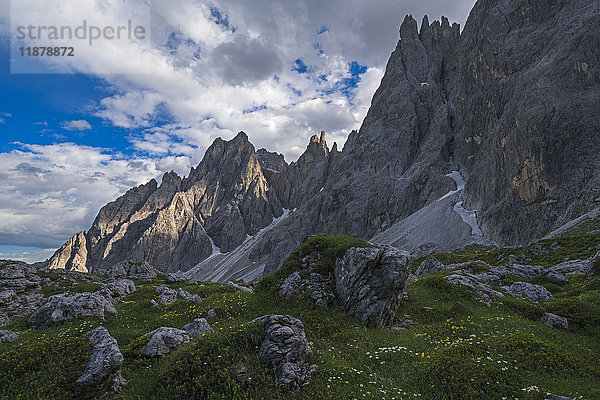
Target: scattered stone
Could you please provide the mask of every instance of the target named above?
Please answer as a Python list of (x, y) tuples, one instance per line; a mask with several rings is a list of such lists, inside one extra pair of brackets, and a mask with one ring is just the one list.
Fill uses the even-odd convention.
[(205, 335), (214, 332), (205, 318), (196, 318), (193, 323), (186, 324), (182, 329), (187, 332), (191, 337), (200, 338)]
[(125, 380), (122, 375), (121, 368), (124, 359), (116, 341), (103, 326), (101, 326), (89, 332), (89, 339), (93, 346), (92, 352), (84, 372), (76, 381), (75, 391), (79, 398), (90, 399), (94, 399), (105, 398), (120, 392), (121, 388), (125, 385)]
[(100, 288), (99, 292), (109, 298), (114, 300), (119, 299), (135, 291), (136, 289), (134, 282), (132, 280), (121, 278), (115, 280), (111, 280), (107, 282)]
[(434, 309), (434, 307), (423, 307), (422, 310), (425, 311), (433, 311)]
[(152, 336), (149, 341), (141, 350), (141, 354), (147, 356), (163, 356), (169, 353), (173, 349), (185, 343), (189, 343), (190, 337), (186, 331), (169, 327), (161, 327), (151, 332)]
[(151, 303), (152, 307), (156, 307), (160, 305), (158, 304), (160, 303), (156, 302), (153, 298), (150, 302), (150, 305)]
[(541, 266), (526, 265), (514, 263), (512, 263), (505, 267), (508, 273), (526, 279), (531, 279), (541, 275), (545, 272), (545, 268)]
[(156, 292), (160, 294), (157, 300), (159, 304), (166, 305), (175, 302), (179, 298), (189, 302), (198, 303), (202, 301), (201, 297), (197, 295), (193, 295), (179, 287), (177, 290), (172, 289), (165, 285), (161, 285), (156, 288)]
[(285, 298), (289, 298), (298, 293), (298, 292), (303, 285), (303, 280), (298, 272), (294, 272), (285, 279), (280, 287), (279, 293)]
[(566, 318), (550, 313), (546, 312), (542, 319), (542, 323), (547, 326), (551, 328), (559, 329), (564, 330), (568, 330), (568, 321)]
[(549, 272), (546, 276), (546, 280), (551, 283), (558, 284), (560, 285), (568, 282), (568, 279), (562, 274), (558, 272)]
[(229, 281), (225, 283), (227, 284), (226, 285), (232, 286), (236, 288), (241, 291), (248, 292), (254, 292), (254, 290), (252, 288), (240, 285), (235, 283), (236, 282)]
[(546, 397), (545, 400), (572, 400), (574, 399), (569, 397), (563, 396), (561, 396), (550, 393), (546, 393)]
[(275, 385), (289, 387), (293, 392), (297, 392), (310, 382), (310, 377), (317, 367), (308, 361), (313, 358), (313, 353), (307, 341), (302, 322), (298, 319), (285, 315), (268, 315), (256, 319), (263, 323), (262, 331), (263, 339), (259, 351), (259, 357), (268, 363), (274, 365), (277, 377)]
[(504, 295), (498, 291), (494, 290), (488, 285), (478, 281), (475, 277), (471, 276), (457, 274), (453, 274), (445, 277), (444, 279), (453, 284), (458, 285), (464, 286), (474, 291), (474, 298), (482, 302), (488, 306), (491, 306), (492, 302), (491, 297), (504, 297)]
[(116, 315), (117, 312), (112, 303), (105, 297), (98, 293), (80, 293), (69, 296), (62, 294), (52, 296), (29, 317), (29, 324), (38, 329), (45, 328), (63, 322), (68, 319), (79, 316), (97, 317), (103, 321), (107, 315)]
[(0, 330), (0, 343), (9, 343), (17, 340), (18, 338), (22, 333), (20, 332), (15, 332), (7, 330)]
[(507, 286), (501, 287), (505, 290), (510, 294), (514, 296), (517, 296), (529, 299), (535, 302), (546, 299), (553, 299), (553, 296), (544, 286), (523, 282), (514, 282), (511, 286)]
[(549, 271), (565, 275), (580, 274), (586, 274), (591, 277), (593, 274), (593, 261), (596, 257), (591, 257), (590, 259), (584, 260), (576, 260), (566, 261), (549, 268)]
[(392, 321), (401, 302), (410, 270), (411, 256), (406, 252), (390, 246), (375, 245), (365, 248), (351, 248), (347, 250), (342, 258), (337, 260), (334, 271), (335, 287), (335, 293), (337, 300), (342, 307), (351, 314), (359, 318), (366, 325), (382, 327)]

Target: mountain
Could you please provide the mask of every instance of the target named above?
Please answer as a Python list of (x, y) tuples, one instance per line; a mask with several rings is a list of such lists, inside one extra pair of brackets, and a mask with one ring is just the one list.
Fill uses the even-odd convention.
[(50, 268), (80, 269), (104, 268), (124, 259), (147, 260), (163, 271), (183, 270), (196, 279), (252, 278), (276, 270), (289, 253), (309, 235), (317, 233), (344, 233), (405, 248), (416, 254), (451, 250), (471, 244), (525, 245), (585, 215), (596, 215), (600, 202), (600, 69), (600, 4), (594, 0), (478, 0), (463, 29), (444, 18), (431, 23), (425, 16), (420, 27), (409, 14), (400, 26), (400, 39), (360, 130), (351, 132), (342, 152), (327, 147), (324, 134), (312, 137), (302, 157), (288, 165), (281, 155), (262, 149), (256, 151), (242, 132), (229, 143), (218, 138), (186, 179), (167, 173), (159, 188), (155, 180), (134, 189), (102, 209), (89, 232), (76, 234), (49, 261)]

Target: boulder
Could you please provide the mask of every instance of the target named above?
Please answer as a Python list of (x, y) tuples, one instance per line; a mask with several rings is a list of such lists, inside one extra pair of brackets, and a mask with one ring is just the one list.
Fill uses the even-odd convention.
[(124, 359), (118, 346), (117, 342), (104, 327), (101, 326), (89, 332), (89, 339), (93, 346), (92, 353), (86, 366), (84, 373), (77, 379), (75, 389), (78, 398), (89, 399), (93, 399), (104, 398), (118, 393), (125, 384), (125, 380), (122, 375), (121, 368)]
[(15, 332), (7, 330), (0, 330), (0, 343), (9, 343), (14, 341), (18, 339), (18, 337), (23, 333), (19, 332)]
[(341, 259), (336, 260), (334, 271), (334, 277), (335, 281), (334, 290), (336, 298), (340, 305), (351, 314), (357, 317), (366, 325), (381, 327), (391, 322), (395, 315), (401, 301), (410, 271), (411, 258), (408, 253), (390, 246), (373, 245), (365, 248), (349, 248)]
[(160, 294), (157, 300), (158, 303), (164, 305), (172, 303), (177, 300), (177, 291), (168, 287), (169, 286), (161, 285), (157, 287), (156, 292)]
[(453, 274), (445, 277), (444, 279), (450, 283), (456, 285), (464, 286), (474, 291), (474, 298), (490, 306), (492, 302), (491, 297), (505, 297), (502, 293), (492, 289), (489, 285), (483, 283), (478, 280), (473, 276), (457, 274)]
[(316, 371), (316, 366), (310, 363), (313, 353), (306, 338), (302, 322), (298, 319), (285, 315), (268, 315), (257, 319), (262, 322), (262, 341), (259, 348), (259, 357), (275, 367), (276, 379), (276, 385), (290, 388), (293, 392), (297, 392), (310, 382), (311, 375)]
[(331, 288), (333, 285), (333, 280), (331, 276), (327, 277), (317, 273), (311, 273), (307, 279), (303, 279), (296, 271), (286, 278), (280, 287), (280, 293), (283, 297), (288, 298), (296, 296), (302, 292), (307, 292), (314, 301), (317, 306), (326, 306), (334, 302), (335, 296)]
[(191, 323), (184, 325), (183, 330), (187, 332), (191, 337), (199, 338), (205, 335), (214, 332), (205, 318), (197, 318)]
[(5, 325), (15, 318), (27, 315), (34, 311), (39, 305), (43, 299), (41, 292), (41, 279), (36, 273), (36, 269), (26, 263), (14, 261), (0, 261), (0, 325)]
[(101, 288), (99, 292), (104, 295), (113, 299), (118, 299), (127, 295), (137, 290), (133, 281), (128, 279), (120, 278), (115, 280), (111, 280), (105, 283)]
[(80, 293), (69, 296), (62, 294), (52, 296), (29, 317), (29, 324), (38, 329), (48, 327), (63, 322), (68, 319), (78, 316), (96, 317), (104, 320), (107, 315), (116, 315), (117, 312), (112, 303), (104, 296), (98, 293)]
[(163, 356), (169, 353), (173, 349), (185, 343), (189, 342), (190, 338), (187, 332), (179, 329), (168, 327), (161, 327), (151, 332), (152, 336), (149, 341), (141, 350), (141, 354), (147, 356)]
[(586, 274), (590, 276), (593, 274), (593, 264), (595, 257), (591, 257), (590, 259), (584, 260), (576, 260), (566, 261), (558, 264), (549, 268), (549, 271), (565, 275), (578, 274)]
[(177, 291), (177, 297), (189, 302), (198, 303), (200, 303), (202, 300), (200, 296), (195, 294), (193, 295), (186, 291), (181, 288), (180, 287)]
[(414, 275), (418, 278), (422, 278), (422, 277), (434, 274), (440, 271), (444, 271), (448, 269), (452, 269), (452, 267), (449, 268), (434, 257), (429, 257), (423, 261), (420, 265)]
[(566, 318), (559, 316), (555, 314), (546, 312), (542, 318), (542, 323), (547, 326), (551, 328), (559, 329), (564, 330), (568, 330), (568, 321)]
[(232, 286), (241, 291), (248, 292), (254, 292), (254, 290), (252, 288), (240, 285), (235, 283), (236, 282), (229, 281), (225, 283), (227, 284), (226, 285)]
[(203, 300), (197, 295), (193, 295), (179, 287), (177, 290), (172, 289), (165, 285), (161, 285), (157, 287), (156, 291), (160, 294), (157, 300), (159, 304), (166, 305), (175, 302), (179, 298), (189, 302), (199, 303)]
[(556, 272), (549, 272), (545, 277), (548, 282), (556, 284), (563, 284), (568, 282), (568, 279), (562, 273)]
[(172, 283), (182, 283), (187, 281), (186, 277), (185, 276), (182, 272), (178, 272), (174, 273), (167, 273), (166, 276), (167, 282)]
[(516, 282), (509, 286), (505, 286), (503, 287), (510, 295), (526, 298), (536, 302), (540, 300), (549, 299), (553, 299), (553, 296), (544, 286), (523, 282)]
[(545, 272), (545, 268), (541, 266), (527, 265), (519, 264), (511, 264), (505, 267), (508, 273), (522, 278), (531, 279), (541, 275)]

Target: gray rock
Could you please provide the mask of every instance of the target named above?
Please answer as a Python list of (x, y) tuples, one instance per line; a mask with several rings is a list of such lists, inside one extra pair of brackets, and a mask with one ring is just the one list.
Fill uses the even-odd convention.
[(300, 275), (296, 272), (294, 272), (285, 279), (280, 287), (279, 293), (285, 298), (289, 298), (297, 294), (298, 292), (304, 284), (303, 280)]
[(17, 340), (22, 333), (20, 332), (15, 332), (7, 330), (0, 330), (0, 343), (9, 343)]
[(564, 262), (548, 268), (551, 273), (556, 273), (564, 275), (579, 274), (586, 274), (590, 276), (593, 275), (593, 263), (594, 257), (587, 260), (573, 260)]
[(205, 335), (213, 332), (213, 330), (210, 326), (206, 319), (202, 318), (197, 318), (191, 323), (184, 325), (183, 330), (187, 332), (191, 337), (199, 338)]
[(182, 283), (187, 281), (187, 280), (184, 274), (180, 272), (176, 272), (178, 273), (168, 273), (166, 276), (167, 282), (172, 283)]
[(546, 299), (553, 299), (553, 296), (544, 286), (523, 282), (516, 282), (511, 285), (502, 288), (512, 295), (529, 299), (535, 302)]
[(41, 279), (36, 273), (35, 268), (22, 262), (14, 261), (4, 261), (0, 260), (0, 325), (6, 324), (15, 318), (27, 315), (36, 309), (43, 299), (41, 292)]
[(444, 271), (448, 269), (452, 269), (453, 267), (448, 268), (448, 267), (440, 262), (434, 257), (429, 257), (423, 261), (415, 273), (416, 277), (419, 278), (430, 275), (434, 274), (440, 271)]
[(389, 246), (376, 245), (372, 247), (348, 249), (342, 258), (337, 260), (334, 271), (335, 287), (335, 295), (340, 305), (351, 314), (357, 317), (365, 324), (373, 326), (384, 326), (393, 320), (403, 295), (410, 269), (411, 258), (408, 253)]
[(247, 368), (243, 362), (238, 362), (232, 366), (235, 371), (236, 378), (240, 381), (243, 382), (248, 382), (252, 379), (249, 376)]
[(289, 387), (292, 391), (296, 392), (309, 383), (312, 373), (317, 370), (315, 365), (309, 363), (313, 357), (313, 353), (307, 341), (304, 330), (304, 326), (301, 321), (293, 317), (284, 315), (269, 315), (256, 319), (262, 322), (262, 331), (263, 339), (259, 348), (259, 357), (275, 367), (275, 371), (277, 376), (276, 385)]
[(110, 279), (131, 279), (147, 281), (156, 278), (159, 272), (146, 261), (137, 262), (129, 260), (127, 261), (123, 261), (111, 266), (107, 270), (101, 269), (94, 271), (105, 275)]
[(109, 297), (112, 299), (119, 299), (137, 290), (133, 281), (128, 279), (117, 279), (107, 282), (100, 288), (99, 292), (107, 297)]
[(186, 291), (181, 288), (178, 288), (177, 293), (177, 297), (186, 301), (196, 303), (200, 303), (202, 300), (200, 296), (195, 294), (193, 295)]
[(563, 284), (568, 282), (568, 279), (562, 274), (558, 272), (549, 272), (545, 277), (548, 282), (558, 284)]
[(534, 278), (543, 274), (546, 268), (539, 266), (526, 265), (518, 264), (511, 264), (505, 267), (508, 273), (522, 278), (530, 279)]
[(99, 293), (80, 293), (69, 296), (62, 294), (52, 296), (30, 316), (28, 323), (37, 329), (46, 328), (52, 325), (64, 322), (68, 319), (78, 316), (95, 317), (105, 321), (106, 315), (116, 315), (117, 311), (109, 300)]
[(106, 398), (120, 392), (121, 388), (125, 385), (125, 380), (122, 375), (121, 368), (124, 359), (121, 353), (117, 342), (104, 327), (101, 326), (89, 332), (89, 339), (93, 346), (92, 353), (86, 366), (84, 373), (76, 380), (75, 391), (79, 398), (90, 399)]
[(568, 330), (568, 321), (566, 318), (559, 316), (555, 314), (546, 312), (542, 319), (542, 323), (547, 326), (551, 328), (559, 329), (564, 330)]
[(169, 353), (173, 349), (177, 348), (181, 345), (189, 342), (190, 338), (187, 332), (179, 329), (167, 327), (161, 327), (151, 332), (152, 336), (149, 341), (141, 350), (141, 355), (152, 356), (163, 356)]
[(473, 276), (463, 275), (457, 274), (453, 274), (445, 277), (444, 279), (453, 284), (463, 286), (474, 291), (474, 298), (480, 301), (489, 306), (492, 304), (492, 297), (505, 297), (502, 293), (492, 289), (489, 285), (483, 283), (478, 280)]
[(286, 278), (280, 287), (280, 293), (284, 298), (288, 298), (299, 295), (301, 293), (308, 293), (318, 306), (327, 306), (334, 302), (335, 296), (331, 288), (334, 286), (333, 277), (326, 277), (317, 273), (311, 273), (307, 279), (303, 279), (296, 271)]
[(252, 288), (240, 285), (235, 283), (236, 282), (229, 281), (225, 284), (234, 287), (237, 289), (241, 291), (248, 292), (254, 292), (254, 290)]

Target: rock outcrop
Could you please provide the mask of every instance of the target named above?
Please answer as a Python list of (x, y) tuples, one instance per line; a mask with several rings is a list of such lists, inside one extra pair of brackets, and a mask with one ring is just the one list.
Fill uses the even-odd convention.
[(169, 327), (161, 327), (149, 333), (152, 335), (149, 341), (141, 350), (141, 354), (147, 356), (163, 356), (168, 354), (171, 350), (176, 348), (181, 345), (189, 342), (190, 338), (186, 331)]
[(41, 279), (36, 273), (35, 268), (22, 262), (0, 260), (0, 326), (9, 323), (12, 319), (26, 315), (34, 311), (43, 300), (43, 296), (41, 293)]
[(391, 247), (381, 246), (374, 246), (362, 248), (349, 248), (342, 258), (337, 260), (334, 272), (336, 297), (343, 308), (367, 325), (380, 327), (389, 324), (393, 319), (402, 299), (410, 269), (411, 258), (408, 253)]
[(263, 339), (259, 348), (259, 357), (275, 367), (276, 379), (276, 385), (286, 387), (296, 392), (309, 383), (311, 376), (316, 370), (316, 366), (310, 363), (313, 353), (306, 338), (303, 324), (299, 319), (285, 315), (268, 315), (257, 319), (262, 322), (262, 331)]
[(8, 343), (13, 342), (17, 340), (21, 334), (20, 332), (15, 332), (7, 330), (0, 330), (0, 343)]
[(543, 286), (529, 283), (525, 282), (516, 282), (511, 285), (503, 288), (511, 295), (526, 298), (535, 302), (542, 300), (549, 299), (553, 299), (553, 295)]
[(176, 289), (172, 289), (165, 285), (161, 285), (156, 288), (156, 292), (160, 294), (157, 300), (158, 303), (164, 305), (169, 304), (175, 302), (178, 298), (189, 302), (198, 303), (203, 300), (197, 295), (193, 295), (186, 291), (181, 288)]
[(75, 391), (79, 398), (88, 399), (96, 399), (107, 398), (119, 392), (125, 384), (125, 380), (122, 375), (121, 369), (124, 359), (121, 353), (117, 342), (104, 327), (101, 326), (89, 332), (89, 338), (93, 348), (84, 373), (76, 380)]
[(99, 293), (110, 299), (114, 300), (118, 300), (123, 297), (137, 290), (133, 281), (128, 279), (117, 279), (115, 280), (111, 280), (102, 285), (101, 290), (100, 288)]
[(66, 320), (77, 316), (94, 317), (104, 320), (109, 315), (115, 315), (118, 314), (111, 301), (99, 293), (80, 293), (69, 296), (63, 294), (55, 295), (50, 297), (32, 314), (28, 320), (29, 324), (37, 329), (46, 328), (53, 325), (64, 322)]
[(410, 272), (410, 264), (411, 258), (408, 253), (389, 246), (371, 244), (367, 247), (361, 248), (352, 247), (348, 249), (341, 258), (337, 259), (332, 272), (326, 275), (314, 271), (310, 265), (306, 266), (309, 273), (305, 279), (297, 272), (290, 274), (282, 283), (279, 291), (282, 296), (287, 298), (301, 294), (306, 294), (319, 306), (335, 305), (339, 306), (361, 320), (365, 325), (382, 327), (389, 324), (393, 319), (403, 297), (405, 288)]
[(128, 279), (143, 280), (145, 281), (155, 279), (158, 275), (158, 271), (146, 261), (137, 262), (129, 260), (117, 263), (105, 270), (94, 271), (107, 276), (108, 279)]

